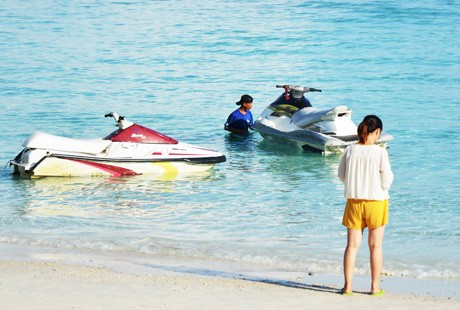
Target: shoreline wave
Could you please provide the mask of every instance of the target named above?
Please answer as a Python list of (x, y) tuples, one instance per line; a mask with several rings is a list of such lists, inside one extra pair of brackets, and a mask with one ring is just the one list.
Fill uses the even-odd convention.
[[(337, 255), (335, 260), (325, 259), (319, 255), (307, 257), (307, 255), (300, 257), (283, 255), (272, 255), (251, 252), (229, 247), (224, 250), (221, 245), (191, 248), (182, 248), (176, 244), (161, 247), (157, 245), (155, 249), (151, 247), (112, 243), (97, 241), (91, 242), (87, 240), (79, 242), (60, 239), (35, 240), (15, 237), (11, 238), (0, 237), (0, 247), (4, 249), (4, 257), (14, 258), (16, 253), (33, 253), (32, 256), (48, 253), (52, 255), (99, 256), (120, 257), (129, 258), (134, 265), (138, 261), (144, 261), (150, 259), (155, 260), (159, 258), (172, 261), (197, 262), (204, 266), (214, 263), (246, 269), (261, 270), (276, 270), (288, 272), (342, 274), (342, 268), (341, 255)], [(430, 279), (460, 281), (460, 273), (454, 263), (450, 266), (440, 266), (434, 269), (432, 265), (415, 265), (411, 266), (392, 261), (387, 259), (384, 263), (384, 267), (382, 271), (383, 276), (426, 280)], [(367, 265), (368, 259), (364, 256), (357, 259), (361, 262), (357, 265), (355, 275), (361, 275), (370, 274)]]

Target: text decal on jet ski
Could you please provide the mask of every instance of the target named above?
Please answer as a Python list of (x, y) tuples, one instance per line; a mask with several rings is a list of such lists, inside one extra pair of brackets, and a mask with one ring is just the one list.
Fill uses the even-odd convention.
[(145, 136), (141, 134), (136, 134), (134, 133), (130, 136), (133, 138), (138, 138), (145, 139)]

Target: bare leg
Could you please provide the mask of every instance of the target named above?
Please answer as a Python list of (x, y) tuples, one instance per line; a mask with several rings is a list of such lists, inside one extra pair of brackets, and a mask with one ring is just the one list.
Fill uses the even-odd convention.
[(358, 229), (353, 229), (347, 228), (347, 246), (345, 250), (343, 263), (344, 267), (344, 279), (345, 277), (344, 290), (346, 292), (352, 292), (352, 286), (353, 274), (355, 266), (356, 258), (358, 252), (361, 244), (363, 232)]
[(380, 290), (379, 284), (380, 280), (380, 276), (383, 260), (383, 254), (382, 245), (384, 236), (385, 226), (380, 227), (372, 230), (369, 230), (368, 245), (369, 243), (370, 257), (371, 277), (372, 281), (371, 288), (371, 293), (378, 293)]

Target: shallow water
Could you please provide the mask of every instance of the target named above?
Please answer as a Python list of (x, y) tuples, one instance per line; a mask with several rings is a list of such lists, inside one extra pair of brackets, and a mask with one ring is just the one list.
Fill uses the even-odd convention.
[[(339, 156), (325, 157), (265, 141), (257, 132), (246, 138), (236, 138), (223, 131), (223, 124), (242, 93), (249, 93), (255, 98), (253, 114), (257, 115), (281, 93), (274, 85), (288, 83), (321, 88), (324, 92), (312, 94), (309, 98), (319, 109), (344, 104), (353, 109), (353, 119), (357, 122), (367, 114), (377, 114), (383, 119), (384, 129), (395, 137), (389, 149), (395, 180), (391, 190), (390, 223), (386, 230), (384, 272), (390, 275), (421, 278), (460, 279), (460, 213), (458, 189), (460, 182), (458, 161), (460, 125), (457, 113), (460, 94), (459, 39), (460, 7), (458, 1), (389, 1), (381, 2), (345, 1), (294, 1), (284, 4), (273, 1), (200, 1), (91, 2), (83, 1), (7, 1), (0, 5), (0, 103), (3, 113), (0, 158), (5, 164), (21, 150), (20, 143), (36, 130), (78, 138), (102, 137), (114, 130), (112, 122), (102, 117), (112, 110), (131, 120), (186, 142), (221, 150), (228, 160), (207, 173), (170, 180), (154, 180), (144, 176), (121, 178), (51, 178), (36, 180), (23, 180), (12, 177), (8, 167), (0, 172), (0, 244), (45, 247), (61, 252), (79, 251), (135, 257), (159, 256), (174, 259), (201, 259), (212, 262), (235, 263), (244, 268), (340, 273), (346, 231), (340, 224), (344, 203), (342, 183), (335, 177)], [(363, 243), (358, 265), (360, 274), (368, 273), (367, 252)]]

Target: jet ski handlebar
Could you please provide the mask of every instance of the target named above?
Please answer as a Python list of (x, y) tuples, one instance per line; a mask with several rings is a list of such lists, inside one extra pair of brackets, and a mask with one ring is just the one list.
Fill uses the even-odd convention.
[(320, 89), (315, 88), (298, 86), (290, 85), (276, 85), (276, 88), (282, 88), (286, 90), (287, 91), (292, 90), (298, 92), (304, 93), (309, 92), (322, 92), (322, 90)]
[(109, 117), (113, 117), (114, 118), (116, 122), (123, 120), (124, 120), (125, 117), (123, 116), (119, 116), (119, 114), (114, 112), (109, 112), (111, 113), (105, 114), (105, 118)]
[(119, 127), (120, 129), (124, 129), (134, 124), (133, 123), (126, 120), (124, 116), (118, 116), (120, 115), (114, 112), (109, 112), (111, 113), (105, 114), (106, 119), (108, 117), (113, 117), (115, 120), (115, 126)]

